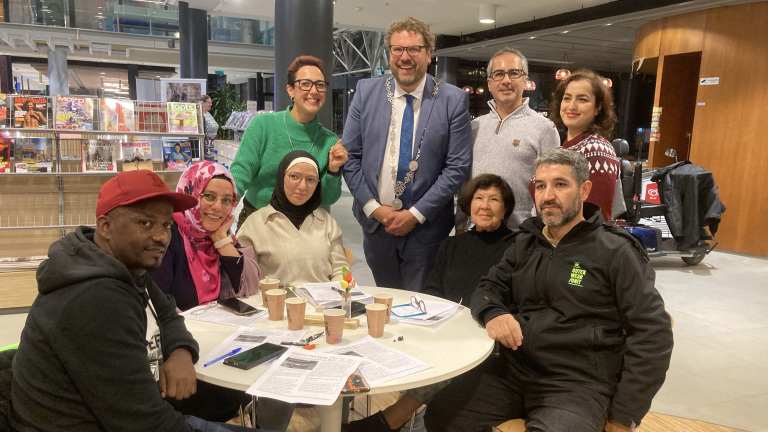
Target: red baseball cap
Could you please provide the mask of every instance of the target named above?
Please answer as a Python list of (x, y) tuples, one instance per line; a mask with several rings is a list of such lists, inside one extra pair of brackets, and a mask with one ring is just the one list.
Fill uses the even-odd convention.
[(170, 198), (173, 202), (174, 212), (180, 212), (198, 205), (198, 201), (195, 197), (182, 193), (173, 193), (161, 178), (151, 171), (147, 170), (136, 170), (134, 171), (123, 171), (103, 184), (98, 194), (96, 213), (97, 217), (108, 213), (117, 207), (131, 204), (146, 199), (162, 196)]

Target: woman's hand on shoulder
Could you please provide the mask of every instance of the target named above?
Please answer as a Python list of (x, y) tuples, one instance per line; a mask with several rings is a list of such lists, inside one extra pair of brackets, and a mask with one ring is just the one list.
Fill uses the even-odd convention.
[(335, 173), (339, 170), (342, 165), (348, 160), (348, 155), (346, 149), (342, 145), (341, 139), (339, 139), (336, 144), (333, 145), (329, 151), (329, 158), (328, 171)]

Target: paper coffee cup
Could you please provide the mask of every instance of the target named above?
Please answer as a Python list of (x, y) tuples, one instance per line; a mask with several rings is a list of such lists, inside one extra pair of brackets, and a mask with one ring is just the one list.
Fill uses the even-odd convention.
[(366, 305), (366, 310), (369, 335), (374, 338), (378, 338), (382, 337), (384, 332), (385, 320), (387, 313), (387, 305), (376, 303)]
[(379, 293), (374, 295), (374, 303), (381, 304), (385, 304), (387, 307), (387, 311), (385, 321), (385, 323), (390, 323), (391, 313), (391, 309), (393, 302), (393, 295), (386, 293)]
[(289, 330), (300, 330), (304, 328), (304, 321), (306, 306), (306, 299), (302, 297), (294, 297), (285, 300), (285, 303), (288, 320), (288, 326)]
[(325, 325), (326, 342), (330, 344), (337, 344), (342, 342), (342, 336), (345, 317), (345, 311), (341, 309), (328, 309), (323, 312)]
[(286, 293), (281, 289), (273, 289), (266, 291), (267, 305), (269, 313), (269, 320), (276, 321), (282, 320), (284, 315), (285, 304), (286, 298)]
[(262, 295), (263, 306), (267, 306), (266, 291), (273, 289), (279, 289), (280, 280), (272, 278), (265, 278), (260, 281), (260, 288)]

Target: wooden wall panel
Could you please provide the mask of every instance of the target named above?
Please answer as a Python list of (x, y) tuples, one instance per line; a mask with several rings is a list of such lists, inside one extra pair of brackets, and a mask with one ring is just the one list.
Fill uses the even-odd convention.
[(663, 29), (661, 37), (659, 53), (660, 56), (679, 54), (702, 51), (704, 43), (704, 31), (707, 14), (707, 10), (688, 14), (677, 16), (667, 18), (663, 20)]
[(643, 24), (636, 32), (635, 37), (635, 43), (633, 57), (633, 63), (642, 58), (653, 58), (659, 56), (659, 49), (661, 38), (663, 19)]
[(768, 193), (762, 183), (768, 163), (768, 148), (764, 142), (768, 115), (768, 82), (759, 71), (768, 70), (768, 54), (765, 49), (768, 33), (765, 18), (768, 14), (768, 2), (708, 10), (705, 41), (700, 77), (720, 77), (720, 84), (715, 86), (700, 86), (697, 98), (699, 105), (696, 112), (691, 160), (713, 172), (719, 187), (721, 198), (727, 208), (717, 237), (722, 249), (744, 253), (768, 256), (768, 230), (761, 230), (755, 222), (763, 215), (768, 214)]
[[(768, 1), (720, 8), (659, 20), (663, 25), (655, 104), (659, 103), (662, 85), (668, 75), (663, 66), (664, 55), (700, 50), (702, 54), (699, 78), (719, 77), (719, 85), (698, 86), (690, 158), (692, 162), (712, 171), (719, 188), (720, 197), (727, 209), (717, 234), (720, 249), (768, 257), (768, 230), (759, 229), (759, 221), (762, 215), (768, 214), (768, 193), (762, 183), (768, 163), (768, 145), (764, 144), (768, 114), (768, 82), (763, 75), (768, 68), (768, 26), (765, 19), (768, 14)], [(664, 137), (665, 117), (662, 113), (661, 132)], [(658, 149), (651, 149), (651, 154), (663, 151), (661, 142)]]

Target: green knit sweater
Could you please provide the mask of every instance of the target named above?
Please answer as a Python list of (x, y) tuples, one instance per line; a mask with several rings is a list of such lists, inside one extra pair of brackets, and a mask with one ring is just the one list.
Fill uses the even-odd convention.
[[(339, 140), (335, 134), (322, 126), (316, 118), (310, 123), (305, 125), (294, 120), (290, 113), (291, 105), (286, 110), (281, 112), (260, 114), (253, 118), (244, 134), (230, 170), (235, 180), (239, 197), (245, 196), (250, 204), (258, 209), (268, 206), (277, 181), (277, 172), (280, 161), (290, 152), (294, 150), (308, 151), (318, 160), (320, 173), (322, 180), (322, 205), (330, 205), (336, 202), (341, 194), (341, 176), (333, 176), (327, 173), (330, 148)], [(317, 136), (312, 147), (312, 141)]]

